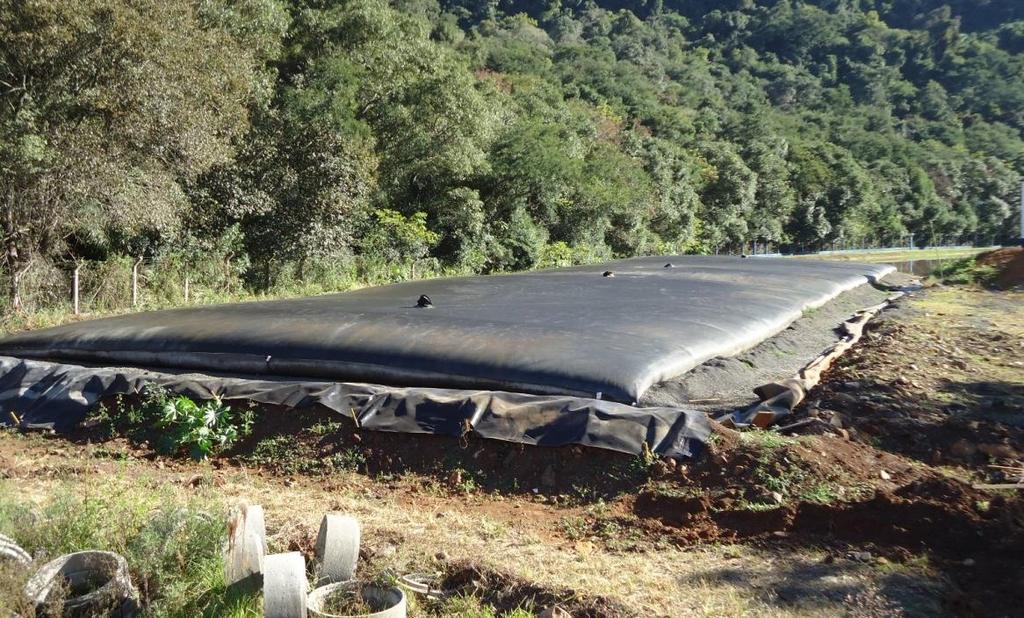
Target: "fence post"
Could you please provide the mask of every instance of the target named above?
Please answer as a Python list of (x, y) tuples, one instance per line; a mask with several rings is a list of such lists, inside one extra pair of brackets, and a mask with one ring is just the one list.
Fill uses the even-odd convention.
[(133, 308), (137, 307), (138, 301), (138, 269), (142, 262), (143, 258), (140, 256), (134, 264), (132, 269), (131, 294), (131, 303)]
[(79, 292), (80, 270), (80, 263), (76, 262), (74, 271), (73, 272), (73, 312), (75, 316), (80, 315), (80, 296)]
[(190, 288), (190, 282), (187, 274), (184, 281), (184, 300), (185, 304), (189, 304)]

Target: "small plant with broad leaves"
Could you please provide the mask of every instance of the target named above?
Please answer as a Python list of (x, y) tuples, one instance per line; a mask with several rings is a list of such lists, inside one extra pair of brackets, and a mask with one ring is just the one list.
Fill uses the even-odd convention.
[(175, 395), (162, 388), (148, 387), (143, 391), (139, 405), (127, 404), (123, 399), (119, 399), (113, 410), (101, 409), (98, 414), (98, 419), (106, 424), (113, 434), (120, 433), (134, 440), (153, 439), (158, 451), (168, 454), (177, 454), (186, 450), (193, 459), (202, 460), (223, 449), (228, 448), (252, 432), (254, 421), (254, 412), (250, 409), (235, 411), (218, 399), (198, 403), (185, 395)]

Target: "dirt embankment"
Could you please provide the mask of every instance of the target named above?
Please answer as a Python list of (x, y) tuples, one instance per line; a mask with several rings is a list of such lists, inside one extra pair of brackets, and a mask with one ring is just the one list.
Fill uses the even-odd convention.
[(715, 540), (858, 546), (896, 561), (923, 553), (950, 578), (951, 592), (944, 605), (956, 615), (1017, 616), (1024, 599), (1024, 572), (1018, 561), (1024, 553), (1024, 499), (1013, 485), (1024, 473), (1024, 293), (1014, 288), (1024, 282), (1024, 251), (1008, 248), (979, 257), (978, 266), (996, 268), (993, 279), (1002, 292), (967, 286), (936, 286), (910, 295), (869, 325), (862, 342), (834, 365), (789, 422), (802, 421), (789, 438), (776, 432), (719, 432), (707, 459), (676, 469), (664, 465), (633, 504), (643, 521), (656, 521), (680, 541)]
[(984, 254), (977, 258), (977, 265), (996, 268), (998, 272), (994, 282), (999, 289), (1007, 290), (1024, 286), (1024, 247), (1014, 247), (1001, 249)]
[(943, 605), (958, 615), (1013, 616), (1023, 602), (1024, 571), (1019, 567), (1019, 556), (1024, 554), (1024, 501), (1014, 494), (984, 492), (942, 472), (838, 434), (789, 438), (762, 432), (739, 434), (723, 428), (710, 456), (694, 465), (677, 467), (662, 466), (633, 502), (633, 510), (647, 530), (683, 544), (711, 541), (769, 543), (776, 546), (827, 547), (832, 555), (872, 562), (879, 560), (903, 563), (924, 555), (951, 580)]
[(1024, 513), (1019, 502), (973, 489), (970, 485), (904, 459), (839, 436), (812, 436), (788, 440), (780, 438), (749, 438), (724, 429), (712, 455), (695, 466), (657, 475), (657, 479), (635, 499), (636, 512), (678, 530), (680, 540), (734, 540), (775, 537), (808, 543), (820, 542), (823, 538), (853, 543), (869, 542), (911, 552), (926, 550), (959, 561), (997, 547), (1024, 549), (1024, 529), (1018, 520)]

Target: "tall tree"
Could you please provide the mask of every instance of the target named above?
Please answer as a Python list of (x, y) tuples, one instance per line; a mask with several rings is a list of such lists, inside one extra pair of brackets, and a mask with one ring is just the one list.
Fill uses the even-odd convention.
[(0, 154), (0, 184), (3, 188), (4, 260), (9, 279), (8, 293), (13, 308), (21, 307), (20, 278), (36, 259), (61, 253), (73, 237), (110, 229), (129, 233), (145, 229), (166, 232), (175, 228), (187, 203), (181, 184), (232, 156), (232, 138), (244, 132), (248, 121), (247, 103), (257, 82), (257, 54), (206, 11), (218, 4), (173, 0), (32, 0), (3, 0), (0, 6)]

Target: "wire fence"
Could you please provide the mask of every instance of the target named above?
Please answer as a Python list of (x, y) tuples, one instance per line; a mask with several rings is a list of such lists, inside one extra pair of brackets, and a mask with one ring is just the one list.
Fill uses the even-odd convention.
[[(56, 263), (39, 260), (30, 264), (19, 284), (22, 308), (27, 311), (50, 309), (71, 312), (75, 314), (127, 310), (144, 306), (161, 306), (205, 302), (242, 293), (243, 287), (238, 268), (231, 263), (206, 262), (192, 266), (178, 258), (150, 259), (116, 257), (104, 260), (80, 260), (69, 263)], [(4, 273), (5, 289), (10, 289), (10, 274)], [(10, 297), (4, 300), (9, 310)]]
[[(140, 309), (220, 302), (254, 296), (245, 287), (244, 272), (248, 264), (237, 260), (217, 258), (192, 264), (176, 256), (154, 259), (122, 257), (103, 260), (81, 260), (69, 263), (38, 262), (27, 270), (19, 285), (23, 311), (51, 310), (76, 314), (107, 313)], [(335, 272), (314, 271), (304, 277), (300, 274), (269, 295), (284, 295), (348, 289), (357, 283), (373, 285), (444, 274), (433, 260), (428, 259), (400, 266), (392, 265), (385, 269), (380, 265), (370, 268), (351, 263), (336, 265)], [(764, 257), (807, 254), (814, 255), (915, 252), (926, 249), (968, 249), (977, 245), (959, 242), (925, 247), (915, 247), (907, 236), (899, 245), (880, 246), (840, 241), (819, 247), (754, 242), (717, 251), (720, 255), (746, 255)], [(1, 301), (5, 312), (11, 309), (8, 296)], [(5, 288), (9, 290), (9, 274), (3, 273)]]
[[(307, 264), (301, 269), (294, 263), (279, 266), (273, 287), (253, 292), (246, 277), (260, 277), (259, 273), (249, 272), (248, 261), (217, 256), (202, 261), (188, 261), (178, 256), (145, 259), (119, 256), (103, 260), (78, 260), (73, 262), (55, 263), (40, 260), (32, 263), (21, 279), (19, 287), (22, 312), (50, 311), (75, 314), (104, 313), (230, 301), (244, 298), (286, 296), (345, 290), (357, 285), (375, 285), (442, 274), (436, 260), (428, 258), (402, 263), (352, 259)], [(0, 308), (5, 314), (11, 312), (10, 274), (0, 271), (0, 282), (8, 293), (0, 297)]]

